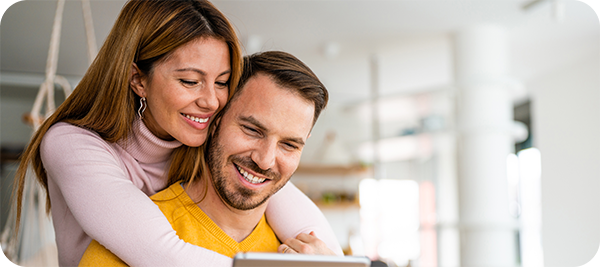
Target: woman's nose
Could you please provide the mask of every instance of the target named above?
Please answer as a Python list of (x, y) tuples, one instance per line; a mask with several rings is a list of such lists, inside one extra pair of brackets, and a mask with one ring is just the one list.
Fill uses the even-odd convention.
[(209, 84), (201, 90), (200, 89), (200, 94), (196, 102), (199, 107), (203, 109), (214, 111), (218, 109), (219, 107), (219, 102), (215, 89), (216, 89), (214, 84)]

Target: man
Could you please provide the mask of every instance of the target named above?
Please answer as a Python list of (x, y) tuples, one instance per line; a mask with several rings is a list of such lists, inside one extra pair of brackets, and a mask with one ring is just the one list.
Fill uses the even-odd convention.
[[(266, 221), (264, 214), (270, 197), (284, 186), (298, 166), (303, 148), (313, 126), (328, 100), (328, 93), (323, 85), (309, 68), (296, 58), (284, 52), (266, 52), (247, 57), (238, 90), (224, 109), (215, 129), (207, 144), (208, 150), (207, 162), (210, 172), (203, 172), (201, 179), (174, 184), (153, 196), (153, 200), (163, 212), (183, 240), (232, 257), (238, 252), (251, 251), (295, 253), (334, 254), (325, 244), (313, 235), (302, 234), (281, 244)], [(114, 265), (122, 262), (94, 240), (86, 251), (79, 265)]]

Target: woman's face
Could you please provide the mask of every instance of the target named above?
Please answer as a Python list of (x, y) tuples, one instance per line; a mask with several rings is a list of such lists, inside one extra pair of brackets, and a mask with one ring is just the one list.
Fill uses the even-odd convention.
[(226, 104), (229, 90), (229, 78), (231, 72), (229, 50), (226, 42), (213, 38), (201, 38), (192, 41), (176, 49), (173, 53), (157, 63), (149, 75), (145, 76), (135, 75), (140, 72), (135, 65), (134, 67), (131, 85), (133, 90), (140, 96), (146, 97), (148, 106), (143, 114), (143, 121), (153, 134), (164, 140), (171, 140), (175, 139), (188, 146), (195, 147), (202, 145), (207, 137), (208, 127), (214, 115)]

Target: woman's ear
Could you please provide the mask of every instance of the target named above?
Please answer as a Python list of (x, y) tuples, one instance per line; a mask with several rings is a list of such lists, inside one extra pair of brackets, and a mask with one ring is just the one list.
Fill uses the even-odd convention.
[(131, 89), (139, 96), (141, 97), (145, 97), (146, 95), (145, 88), (141, 72), (135, 63), (132, 63), (131, 70), (131, 75), (129, 81)]

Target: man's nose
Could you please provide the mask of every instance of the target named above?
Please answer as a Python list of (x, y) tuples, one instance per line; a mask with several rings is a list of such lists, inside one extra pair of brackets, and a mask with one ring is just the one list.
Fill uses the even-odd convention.
[(253, 152), (251, 157), (253, 161), (257, 164), (260, 169), (264, 170), (268, 170), (274, 167), (276, 159), (276, 152), (277, 146), (276, 142), (265, 141)]

